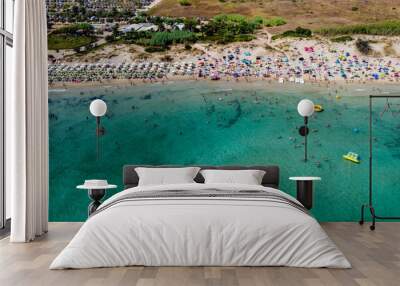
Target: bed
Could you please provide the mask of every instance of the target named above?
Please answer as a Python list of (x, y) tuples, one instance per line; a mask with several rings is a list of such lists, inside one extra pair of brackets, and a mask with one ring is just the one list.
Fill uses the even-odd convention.
[(141, 265), (148, 266), (272, 266), (350, 268), (350, 264), (343, 254), (330, 239), (319, 224), (297, 200), (279, 190), (279, 168), (275, 166), (231, 166), (225, 167), (201, 166), (202, 169), (229, 169), (237, 170), (250, 169), (265, 170), (261, 185), (225, 184), (204, 184), (204, 179), (200, 173), (195, 178), (195, 183), (146, 186), (138, 186), (139, 177), (135, 170), (135, 165), (124, 166), (123, 175), (125, 190), (106, 200), (99, 208), (84, 224), (72, 240), (50, 265), (50, 269), (110, 267)]

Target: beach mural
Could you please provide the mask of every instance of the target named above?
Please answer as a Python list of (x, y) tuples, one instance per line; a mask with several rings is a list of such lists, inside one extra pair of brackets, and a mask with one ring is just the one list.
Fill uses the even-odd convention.
[[(50, 195), (49, 216), (51, 221), (84, 221), (87, 217), (87, 192), (74, 188), (86, 179), (106, 179), (120, 188), (110, 191), (107, 196), (122, 190), (122, 165), (129, 164), (237, 165), (276, 164), (281, 167), (281, 189), (295, 196), (295, 184), (287, 177), (305, 175), (321, 176), (323, 180), (315, 184), (315, 200), (312, 212), (320, 221), (355, 221), (359, 219), (360, 205), (368, 200), (368, 94), (400, 94), (400, 10), (393, 6), (393, 1), (339, 1), (333, 5), (329, 0), (278, 1), (164, 0), (115, 1), (66, 0), (48, 1), (49, 57)], [(374, 130), (376, 210), (382, 215), (394, 215), (399, 212), (400, 192), (395, 188), (400, 171), (400, 100), (382, 100), (375, 102), (373, 113)], [(304, 142), (298, 131), (304, 120), (297, 114), (297, 102), (306, 97), (322, 107), (309, 119), (309, 162), (303, 162)], [(108, 110), (102, 121), (106, 131), (100, 141), (98, 158), (96, 150), (96, 123), (89, 111), (89, 103), (98, 98), (107, 102)], [(349, 151), (359, 154), (360, 163), (355, 163), (343, 158)]]

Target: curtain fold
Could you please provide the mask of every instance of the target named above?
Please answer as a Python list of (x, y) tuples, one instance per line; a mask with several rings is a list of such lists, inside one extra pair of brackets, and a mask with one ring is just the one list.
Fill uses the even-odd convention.
[(45, 1), (41, 0), (17, 0), (15, 4), (14, 33), (14, 51), (13, 88), (14, 93), (6, 100), (7, 109), (6, 114), (6, 187), (11, 188), (11, 242), (26, 242), (30, 241), (46, 232), (48, 228), (48, 89), (47, 66), (47, 25)]

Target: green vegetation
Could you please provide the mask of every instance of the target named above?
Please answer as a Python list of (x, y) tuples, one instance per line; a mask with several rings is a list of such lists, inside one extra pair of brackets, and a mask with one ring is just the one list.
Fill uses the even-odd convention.
[(189, 1), (191, 0), (179, 0), (179, 4), (182, 6), (190, 6), (193, 4)]
[(121, 41), (128, 44), (132, 43), (140, 45), (145, 46), (147, 52), (155, 52), (164, 51), (168, 49), (171, 45), (176, 44), (187, 44), (196, 42), (198, 38), (196, 33), (185, 30), (184, 31), (176, 30), (171, 31), (165, 31), (153, 32), (149, 31), (145, 32), (137, 32), (133, 31), (125, 34), (119, 37), (113, 37), (114, 40)]
[(250, 19), (244, 16), (237, 14), (222, 14), (214, 17), (210, 20), (208, 24), (204, 26), (204, 32), (208, 35), (222, 35), (228, 33), (235, 35), (245, 34), (249, 34), (254, 33), (254, 31), (262, 26), (262, 19), (256, 18)]
[(271, 27), (279, 26), (284, 25), (287, 23), (286, 20), (280, 17), (273, 17), (275, 18), (268, 19), (264, 19), (263, 22), (264, 26)]
[(281, 38), (290, 37), (308, 38), (312, 36), (312, 31), (308, 29), (300, 27), (298, 27), (294, 30), (290, 30), (286, 31), (281, 34), (277, 35), (274, 35), (272, 38), (273, 40)]
[[(48, 22), (61, 22), (65, 23), (84, 22), (95, 22), (101, 19), (105, 19), (109, 23), (124, 21), (127, 21), (131, 18), (135, 16), (135, 10), (128, 7), (119, 9), (115, 7), (109, 10), (105, 9), (86, 9), (84, 2), (80, 0), (80, 3), (76, 3), (72, 5), (65, 3), (63, 8), (59, 11), (53, 7), (49, 7), (48, 12)], [(55, 4), (54, 3), (49, 5), (51, 6)]]
[[(283, 18), (279, 17), (275, 17), (268, 19), (264, 18), (260, 16), (256, 16), (252, 18), (245, 18), (254, 23), (258, 25), (262, 25), (268, 27), (272, 27), (284, 25), (286, 24), (286, 22)], [(244, 16), (239, 15), (239, 16), (244, 17)], [(233, 15), (235, 15), (234, 13)]]
[(339, 42), (337, 43), (344, 42), (352, 41), (354, 40), (351, 36), (347, 35), (343, 35), (345, 36), (341, 36), (334, 38), (331, 39), (332, 42)]
[(195, 34), (191, 32), (187, 31), (183, 31), (175, 30), (177, 31), (167, 32), (158, 32), (154, 33), (148, 43), (151, 46), (156, 46), (167, 47), (171, 45), (172, 44), (195, 42), (197, 38)]
[[(198, 18), (185, 18), (175, 19), (167, 17), (148, 17), (146, 21), (152, 23), (160, 27), (157, 32), (150, 31), (140, 32), (133, 31), (126, 33), (120, 33), (116, 27), (111, 35), (107, 36), (106, 39), (109, 42), (120, 42), (130, 44), (137, 44), (145, 47), (146, 52), (158, 52), (167, 50), (171, 45), (178, 44), (184, 44), (186, 49), (191, 49), (191, 44), (199, 40), (209, 41), (219, 43), (226, 43), (242, 41), (250, 41), (256, 38), (254, 34), (256, 30), (261, 28), (265, 25), (281, 25), (285, 20), (276, 18), (269, 20), (259, 17), (250, 18), (236, 14), (222, 14), (216, 16), (209, 20), (207, 24), (202, 24)], [(183, 24), (182, 31), (177, 28), (177, 24)]]
[(240, 34), (253, 33), (257, 29), (263, 28), (261, 26), (266, 26), (270, 27), (283, 25), (287, 23), (283, 18), (277, 17), (269, 19), (266, 19), (260, 16), (256, 16), (252, 18), (247, 17), (239, 14), (219, 14), (221, 15), (214, 16), (205, 27), (207, 29), (211, 28), (211, 30), (218, 32), (229, 30), (231, 32), (237, 35)]
[(87, 23), (77, 23), (79, 24), (74, 24), (62, 27), (52, 32), (54, 34), (64, 34), (73, 35), (77, 34), (84, 35), (90, 36), (88, 35), (93, 35), (94, 31), (94, 27), (91, 25)]
[[(199, 18), (195, 17), (176, 18), (140, 15), (131, 19), (129, 23), (153, 23), (156, 27), (157, 31), (134, 31), (124, 32), (120, 31), (118, 23), (112, 27), (112, 33), (105, 37), (106, 43), (114, 43), (137, 44), (145, 47), (146, 52), (159, 52), (167, 50), (171, 45), (178, 44), (184, 44), (187, 49), (191, 49), (191, 44), (199, 40), (219, 43), (223, 44), (233, 42), (250, 41), (256, 38), (254, 34), (259, 29), (265, 26), (278, 26), (286, 23), (284, 19), (275, 17), (277, 18), (266, 19), (262, 17), (248, 17), (238, 14), (223, 14), (212, 17), (207, 23), (201, 22)], [(85, 46), (84, 51), (91, 50), (92, 44), (96, 39), (93, 26), (86, 23), (67, 26), (54, 31), (49, 36), (49, 47), (53, 49), (74, 49), (78, 52), (82, 51), (80, 47)]]
[(203, 26), (201, 31), (204, 35), (203, 39), (210, 41), (216, 41), (217, 43), (226, 44), (224, 43), (243, 41), (250, 41), (255, 38), (254, 34), (256, 30), (261, 28), (265, 25), (278, 25), (283, 24), (284, 20), (276, 18), (269, 20), (263, 18), (258, 16), (257, 17), (249, 18), (245, 16), (237, 14), (222, 14), (213, 17), (207, 24)]
[(49, 50), (74, 49), (89, 45), (95, 41), (95, 38), (84, 36), (67, 36), (54, 34), (50, 34), (48, 37), (48, 46)]
[(373, 35), (396, 36), (400, 35), (400, 20), (389, 20), (387, 21), (383, 21), (374, 23), (366, 24), (362, 24), (342, 26), (333, 27), (321, 29), (316, 32), (325, 36), (346, 35), (353, 35), (358, 34)]
[(97, 40), (94, 34), (94, 29), (92, 25), (85, 23), (80, 24), (75, 24), (63, 27), (56, 30), (52, 32), (48, 35), (48, 47), (50, 50), (73, 49), (77, 49), (84, 46), (90, 48), (91, 44)]

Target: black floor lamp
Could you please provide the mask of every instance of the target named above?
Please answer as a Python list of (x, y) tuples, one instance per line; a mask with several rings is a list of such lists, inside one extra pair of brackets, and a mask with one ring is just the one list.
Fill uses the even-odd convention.
[(298, 104), (297, 108), (298, 112), (304, 119), (304, 125), (299, 128), (299, 134), (304, 137), (304, 161), (307, 162), (308, 158), (307, 141), (307, 137), (309, 133), (308, 122), (308, 118), (313, 115), (314, 111), (314, 103), (310, 100), (306, 99), (302, 99)]
[(97, 157), (95, 158), (99, 159), (99, 138), (105, 134), (105, 128), (101, 126), (101, 117), (105, 115), (107, 111), (107, 107), (106, 103), (102, 100), (100, 99), (96, 99), (91, 102), (89, 109), (91, 113), (95, 118), (96, 116), (96, 151)]
[(385, 220), (400, 220), (400, 216), (380, 216), (376, 214), (375, 209), (373, 205), (373, 158), (373, 129), (372, 113), (373, 99), (384, 99), (388, 100), (391, 98), (400, 98), (400, 95), (370, 95), (369, 98), (369, 197), (368, 204), (363, 204), (361, 207), (361, 218), (359, 222), (361, 226), (364, 222), (364, 210), (369, 208), (372, 218), (372, 225), (370, 225), (370, 230), (375, 230), (376, 219)]

